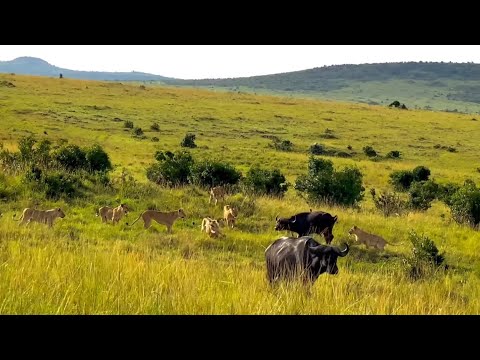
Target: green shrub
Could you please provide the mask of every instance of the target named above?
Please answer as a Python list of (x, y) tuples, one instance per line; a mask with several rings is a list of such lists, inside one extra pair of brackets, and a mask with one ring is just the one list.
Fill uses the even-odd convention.
[(480, 223), (480, 190), (473, 181), (469, 181), (467, 180), (464, 185), (457, 190), (450, 198), (449, 204), (454, 220), (459, 223), (463, 224), (467, 224), (473, 227), (478, 227)]
[(272, 141), (271, 147), (272, 147), (277, 150), (282, 151), (292, 151), (293, 147), (293, 143), (289, 140), (282, 140), (277, 138), (273, 138)]
[(395, 214), (401, 215), (405, 211), (407, 207), (407, 203), (396, 193), (392, 193), (388, 192), (382, 194), (377, 198), (375, 190), (373, 187), (371, 190), (371, 194), (376, 208), (383, 213), (384, 216), (387, 217)]
[(96, 144), (86, 149), (85, 150), (85, 154), (87, 169), (91, 172), (104, 172), (108, 171), (112, 169), (112, 165), (108, 155), (103, 149), (100, 145)]
[(157, 184), (168, 186), (176, 186), (186, 184), (188, 183), (194, 161), (190, 153), (186, 151), (179, 151), (174, 154), (170, 152), (157, 152), (155, 155), (156, 163), (147, 168), (146, 174), (148, 179), (149, 180)]
[(439, 200), (443, 201), (446, 205), (450, 206), (452, 203), (452, 196), (460, 189), (460, 185), (455, 183), (449, 183), (451, 182), (448, 183), (439, 185), (438, 194), (438, 196)]
[(400, 151), (394, 150), (392, 151), (391, 151), (385, 156), (388, 158), (397, 159), (401, 157), (401, 155)]
[(315, 155), (319, 155), (323, 154), (325, 150), (323, 145), (316, 143), (312, 145), (311, 145), (309, 149), (310, 154)]
[(133, 135), (137, 137), (140, 137), (144, 135), (144, 134), (143, 130), (139, 127), (135, 127), (133, 130)]
[(377, 152), (373, 149), (374, 148), (370, 146), (367, 146), (363, 147), (363, 152), (369, 157), (375, 157), (377, 156)]
[(153, 142), (159, 142), (159, 138), (157, 137), (152, 137), (151, 140)]
[(417, 280), (435, 274), (436, 271), (440, 269), (447, 269), (448, 267), (445, 262), (444, 252), (440, 254), (438, 249), (434, 242), (426, 236), (417, 234), (415, 231), (410, 231), (409, 238), (412, 244), (412, 256), (405, 261), (407, 274), (412, 280)]
[(427, 181), (429, 178), (430, 174), (431, 174), (429, 169), (427, 167), (423, 166), (418, 166), (412, 170), (413, 181), (418, 182), (423, 181)]
[(212, 187), (220, 185), (233, 185), (238, 183), (242, 176), (241, 172), (237, 171), (234, 166), (228, 163), (219, 162), (211, 160), (207, 160), (199, 163), (195, 163), (192, 167), (190, 181), (194, 184), (205, 187)]
[(184, 138), (180, 144), (181, 147), (194, 148), (198, 147), (197, 146), (195, 143), (196, 134), (186, 134)]
[(127, 120), (125, 121), (124, 122), (124, 127), (129, 129), (133, 129), (134, 127), (134, 123), (132, 121), (128, 120)]
[(150, 130), (158, 132), (159, 130), (160, 132), (160, 127), (158, 123), (155, 122), (150, 126)]
[(300, 192), (306, 193), (308, 201), (313, 203), (324, 202), (341, 205), (354, 205), (363, 198), (364, 187), (362, 185), (362, 180), (363, 176), (359, 169), (352, 167), (347, 167), (340, 171), (334, 171), (332, 162), (328, 160), (316, 159), (311, 156), (309, 160), (309, 169), (308, 174), (299, 176), (296, 181), (295, 185), (295, 189)]
[(64, 198), (71, 199), (77, 197), (81, 195), (81, 190), (84, 187), (80, 178), (78, 175), (71, 174), (60, 172), (53, 172), (43, 177), (43, 182), (46, 198), (57, 200), (63, 197)]
[(390, 179), (389, 181), (397, 191), (405, 191), (409, 189), (413, 181), (413, 175), (411, 171), (403, 170), (399, 170), (401, 171), (395, 171), (393, 172), (389, 175)]
[(86, 155), (85, 151), (76, 145), (67, 145), (61, 147), (55, 151), (53, 155), (53, 159), (61, 166), (66, 169), (70, 171), (82, 169), (87, 169), (87, 164)]
[(18, 144), (20, 155), (21, 158), (23, 162), (27, 162), (32, 160), (34, 159), (34, 155), (35, 153), (33, 147), (37, 141), (33, 135), (28, 135), (30, 136), (23, 137), (19, 139)]
[(254, 166), (248, 171), (243, 183), (247, 192), (258, 194), (278, 196), (282, 196), (288, 189), (289, 184), (287, 182), (285, 177), (278, 169), (270, 170), (263, 169), (258, 166)]
[(409, 203), (409, 207), (415, 210), (419, 210), (424, 211), (428, 210), (431, 206), (431, 202), (436, 198), (439, 191), (439, 186), (432, 179), (427, 181), (413, 182), (409, 190), (410, 198)]

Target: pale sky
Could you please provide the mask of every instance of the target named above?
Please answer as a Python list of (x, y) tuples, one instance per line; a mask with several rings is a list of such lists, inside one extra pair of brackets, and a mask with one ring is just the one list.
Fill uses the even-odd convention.
[(56, 66), (74, 70), (99, 71), (137, 71), (184, 79), (221, 78), (262, 75), (308, 69), (325, 65), (410, 61), (420, 61), (469, 62), (480, 63), (480, 45), (0, 45), (0, 62), (23, 56), (39, 57)]

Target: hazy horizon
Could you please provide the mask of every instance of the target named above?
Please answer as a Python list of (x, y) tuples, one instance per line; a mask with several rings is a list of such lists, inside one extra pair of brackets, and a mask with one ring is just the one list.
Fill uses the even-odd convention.
[(0, 45), (0, 61), (7, 61), (26, 56), (40, 58), (57, 67), (80, 71), (141, 72), (182, 79), (231, 78), (274, 74), (302, 70), (331, 65), (403, 62), (417, 61), (431, 62), (480, 63), (480, 45)]

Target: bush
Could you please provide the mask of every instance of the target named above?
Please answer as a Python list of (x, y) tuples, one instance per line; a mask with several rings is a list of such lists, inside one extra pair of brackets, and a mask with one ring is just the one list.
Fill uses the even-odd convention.
[(412, 280), (417, 280), (423, 277), (434, 274), (436, 270), (443, 266), (443, 270), (448, 267), (445, 263), (444, 253), (440, 254), (438, 249), (433, 241), (424, 235), (419, 235), (414, 231), (409, 232), (409, 238), (413, 246), (412, 249), (412, 256), (406, 261), (407, 269), (407, 273)]
[(390, 179), (389, 181), (397, 191), (405, 191), (409, 189), (413, 181), (413, 175), (411, 171), (403, 170), (399, 171), (395, 171), (393, 172), (389, 175)]
[(281, 151), (292, 151), (293, 147), (293, 143), (289, 140), (281, 140), (277, 138), (273, 138), (272, 140), (272, 144), (271, 146), (275, 149)]
[(139, 137), (143, 136), (144, 134), (143, 130), (139, 127), (135, 127), (133, 130), (133, 135)]
[(452, 203), (452, 196), (460, 189), (460, 185), (455, 183), (447, 183), (445, 184), (440, 184), (439, 187), (437, 195), (438, 198), (445, 203), (445, 204), (450, 206)]
[(45, 167), (48, 167), (51, 160), (50, 152), (52, 144), (50, 140), (46, 139), (42, 139), (38, 144), (35, 150), (35, 159), (38, 165)]
[(184, 138), (180, 144), (182, 146), (180, 147), (195, 148), (198, 146), (195, 143), (196, 134), (186, 134)]
[(27, 162), (33, 160), (34, 156), (34, 152), (33, 147), (37, 141), (33, 135), (28, 135), (30, 136), (23, 137), (19, 139), (18, 144), (21, 159), (23, 162)]
[(389, 193), (389, 192), (381, 194), (379, 197), (376, 197), (375, 189), (373, 187), (371, 190), (371, 194), (376, 208), (383, 213), (384, 216), (387, 217), (396, 214), (400, 215), (404, 212), (407, 207), (406, 201), (402, 200), (398, 194), (394, 193)]
[(393, 158), (397, 159), (401, 157), (401, 155), (400, 151), (394, 150), (392, 151), (391, 151), (385, 156), (388, 158)]
[(96, 144), (85, 150), (85, 154), (87, 169), (91, 172), (107, 172), (112, 169), (111, 162), (107, 153), (103, 149), (100, 145)]
[(157, 137), (152, 137), (151, 140), (153, 142), (159, 142), (159, 138)]
[(59, 148), (53, 155), (53, 159), (61, 166), (70, 171), (76, 170), (83, 169), (87, 168), (87, 164), (86, 155), (85, 151), (76, 145), (67, 145)]
[(329, 173), (333, 173), (334, 170), (333, 163), (331, 160), (320, 158), (314, 158), (316, 157), (311, 156), (309, 160), (308, 166), (309, 174), (310, 176), (314, 176), (320, 173), (324, 172)]
[(310, 154), (315, 155), (319, 155), (323, 154), (325, 149), (324, 149), (323, 145), (316, 143), (312, 145), (311, 145), (309, 149)]
[(190, 153), (186, 151), (179, 151), (174, 154), (170, 152), (165, 153), (163, 152), (158, 152), (155, 154), (155, 158), (158, 162), (147, 168), (146, 173), (148, 180), (160, 185), (173, 186), (183, 185), (188, 183), (194, 161)]
[(418, 166), (412, 170), (413, 181), (419, 182), (420, 181), (426, 181), (428, 180), (430, 175), (430, 171), (427, 167), (423, 166)]
[(464, 185), (460, 188), (450, 197), (449, 206), (451, 210), (453, 218), (456, 222), (463, 224), (467, 224), (473, 227), (478, 227), (480, 223), (480, 190), (473, 181), (466, 181)]
[(77, 175), (63, 173), (61, 172), (56, 172), (46, 175), (43, 179), (43, 183), (45, 191), (45, 194), (48, 199), (52, 199), (57, 200), (62, 197), (70, 199), (77, 197), (81, 195), (80, 189), (82, 189), (83, 185), (80, 179)]
[(334, 131), (330, 129), (326, 128), (328, 129), (325, 129), (324, 134), (321, 134), (320, 137), (324, 139), (336, 139), (337, 137), (338, 136), (334, 135)]
[(278, 169), (270, 170), (263, 169), (258, 166), (254, 166), (248, 171), (246, 176), (243, 182), (245, 187), (247, 191), (252, 193), (259, 194), (278, 196), (283, 196), (288, 189), (289, 184), (287, 182), (285, 177)]
[(150, 130), (158, 132), (159, 130), (160, 132), (160, 128), (158, 123), (154, 122), (150, 127)]
[(192, 166), (190, 181), (194, 184), (206, 187), (211, 187), (228, 184), (233, 185), (238, 183), (242, 176), (241, 172), (235, 169), (231, 164), (207, 160), (200, 163), (197, 163)]
[(312, 156), (309, 160), (309, 171), (307, 175), (302, 175), (297, 178), (295, 185), (297, 191), (306, 193), (309, 201), (314, 203), (321, 202), (325, 202), (342, 205), (353, 205), (360, 201), (363, 197), (364, 188), (362, 185), (362, 180), (363, 176), (359, 169), (351, 167), (347, 167), (341, 171), (334, 171), (332, 161), (320, 159), (316, 159)]
[(127, 120), (125, 121), (124, 122), (124, 127), (129, 129), (133, 129), (134, 127), (134, 125), (132, 121), (128, 120)]
[(433, 180), (426, 181), (414, 182), (409, 189), (410, 197), (409, 203), (409, 207), (415, 210), (419, 210), (424, 211), (428, 210), (431, 206), (431, 202), (436, 198), (439, 191), (439, 186)]
[(370, 146), (367, 146), (363, 147), (363, 152), (369, 157), (375, 157), (377, 156), (377, 152), (373, 149), (374, 148)]

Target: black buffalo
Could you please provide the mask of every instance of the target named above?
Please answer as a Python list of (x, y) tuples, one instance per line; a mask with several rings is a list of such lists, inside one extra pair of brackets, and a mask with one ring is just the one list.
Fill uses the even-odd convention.
[(334, 238), (333, 233), (333, 226), (337, 220), (337, 216), (333, 216), (328, 213), (320, 211), (307, 212), (299, 213), (289, 218), (280, 218), (276, 217), (276, 223), (275, 230), (287, 230), (298, 233), (299, 237), (315, 233), (319, 234), (323, 234), (327, 244), (330, 244)]
[(313, 283), (321, 274), (326, 272), (333, 275), (338, 274), (337, 259), (338, 256), (344, 257), (348, 254), (349, 248), (347, 244), (344, 244), (345, 250), (332, 246), (318, 244), (312, 237), (306, 236), (297, 238), (289, 237), (283, 237), (275, 241), (266, 249), (265, 253), (268, 279), (271, 285), (280, 280), (291, 280), (297, 276), (305, 283)]

